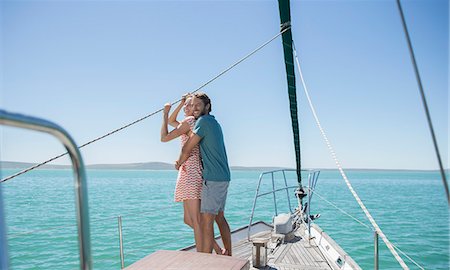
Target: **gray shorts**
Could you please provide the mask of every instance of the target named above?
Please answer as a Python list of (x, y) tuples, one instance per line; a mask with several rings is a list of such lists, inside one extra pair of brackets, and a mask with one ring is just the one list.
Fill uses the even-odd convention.
[(219, 211), (224, 211), (226, 200), (229, 183), (229, 181), (210, 181), (204, 180), (201, 195), (201, 213), (208, 213), (212, 214), (217, 215)]

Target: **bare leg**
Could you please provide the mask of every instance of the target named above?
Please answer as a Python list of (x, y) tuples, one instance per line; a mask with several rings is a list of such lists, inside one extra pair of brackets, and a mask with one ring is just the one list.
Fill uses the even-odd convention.
[(202, 224), (203, 242), (202, 249), (201, 251), (205, 253), (212, 253), (213, 248), (214, 236), (214, 223), (215, 217), (216, 215), (209, 213), (203, 213), (201, 214), (202, 218)]
[(216, 254), (220, 255), (223, 254), (224, 251), (223, 250), (218, 244), (216, 240), (214, 238), (213, 245), (213, 250), (214, 250)]
[(231, 234), (229, 226), (224, 216), (224, 212), (220, 210), (218, 214), (215, 218), (215, 220), (218, 225), (224, 246), (225, 250), (223, 254), (224, 255), (232, 256), (232, 255)]
[(184, 223), (190, 227), (193, 228), (192, 226), (192, 222), (189, 215), (188, 214), (189, 212), (187, 208), (186, 201), (183, 201), (184, 215)]
[[(194, 229), (192, 217), (190, 209), (188, 206), (187, 200), (183, 202), (184, 210), (184, 223), (186, 224), (193, 229)], [(216, 254), (223, 255), (225, 250), (221, 248), (215, 239), (214, 238), (213, 247), (213, 248)], [(197, 251), (201, 251), (201, 245), (203, 240), (201, 238), (200, 241), (197, 239), (195, 240), (196, 244)], [(201, 223), (200, 225), (201, 219), (200, 212), (198, 212), (198, 217), (200, 229), (199, 231), (201, 232)], [(194, 231), (194, 237), (196, 236), (195, 229)]]
[(202, 249), (202, 232), (201, 227), (200, 204), (200, 200), (198, 199), (194, 199), (190, 200), (186, 200), (183, 202), (184, 208), (184, 219), (186, 224), (193, 228), (194, 232), (195, 243), (196, 245), (197, 251), (201, 251)]

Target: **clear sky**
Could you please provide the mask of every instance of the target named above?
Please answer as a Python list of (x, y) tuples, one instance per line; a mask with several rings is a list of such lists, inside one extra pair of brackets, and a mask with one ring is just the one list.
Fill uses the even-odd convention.
[[(195, 89), (273, 36), (279, 31), (278, 1), (4, 1), (0, 3), (0, 90), (0, 107), (9, 111), (46, 118), (66, 128), (80, 145), (161, 108), (165, 102), (175, 101), (184, 93)], [(344, 168), (438, 169), (437, 162), (395, 1), (291, 1), (292, 29), (306, 81), (320, 120)], [(223, 127), (230, 165), (246, 166), (296, 166), (289, 115), (287, 90), (281, 42), (279, 38), (251, 58), (206, 87), (204, 91), (210, 95), (214, 114)], [(445, 167), (448, 167), (449, 109), (449, 53), (449, 4), (443, 0), (402, 1)], [(179, 140), (168, 143), (159, 142), (161, 113), (81, 150), (86, 164), (145, 162), (153, 161), (172, 162), (177, 158), (180, 148)], [(57, 141), (44, 134), (3, 127), (1, 131), (0, 158), (6, 161), (39, 162), (44, 161), (64, 151)], [(315, 124), (298, 79), (298, 90), (303, 166), (307, 168), (335, 168), (334, 164)], [(63, 158), (54, 164), (68, 164), (68, 158)]]

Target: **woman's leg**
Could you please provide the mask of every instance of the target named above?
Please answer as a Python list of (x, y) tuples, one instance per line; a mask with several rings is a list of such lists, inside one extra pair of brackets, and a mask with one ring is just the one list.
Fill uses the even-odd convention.
[[(184, 207), (185, 223), (192, 227), (194, 231), (194, 236), (197, 249), (197, 251), (202, 251), (202, 236), (200, 213), (200, 200), (198, 199), (192, 199), (190, 200), (185, 200), (184, 203)], [(186, 220), (188, 220), (190, 224), (186, 223)]]
[(225, 255), (226, 250), (221, 248), (218, 244), (216, 240), (214, 238), (213, 247), (213, 248), (216, 254), (221, 255)]
[(185, 201), (187, 200), (183, 201), (184, 215), (184, 223), (190, 227), (193, 228), (192, 223), (191, 216), (190, 218), (189, 213), (186, 202), (188, 201)]
[[(195, 212), (196, 211), (190, 211), (190, 209), (192, 202), (188, 202), (193, 200), (185, 200), (183, 204), (184, 208), (184, 220), (185, 224), (186, 224), (192, 228), (194, 228), (193, 225), (192, 212), (194, 212), (194, 216), (196, 215)], [(220, 247), (216, 241), (214, 240), (213, 244), (213, 248), (216, 254), (223, 255), (225, 255), (226, 250)], [(199, 250), (200, 246), (197, 245), (197, 241), (196, 239), (197, 250)], [(194, 231), (194, 238), (195, 236), (195, 229)], [(200, 215), (199, 216), (199, 220), (201, 220), (200, 217)], [(200, 213), (200, 211), (198, 211), (199, 215)], [(193, 205), (194, 207), (196, 206), (194, 205)]]
[[(213, 248), (216, 254), (221, 255), (228, 255), (226, 254), (226, 250), (225, 248), (221, 248), (215, 239), (214, 238), (213, 244)], [(184, 203), (184, 220), (186, 224), (193, 228), (191, 218), (188, 214), (189, 212), (188, 208), (186, 203)], [(200, 219), (201, 221), (201, 214), (199, 209)], [(200, 210), (200, 206), (199, 204), (199, 208)], [(183, 201), (186, 202), (186, 201), (187, 200)], [(198, 247), (197, 250), (199, 250)]]

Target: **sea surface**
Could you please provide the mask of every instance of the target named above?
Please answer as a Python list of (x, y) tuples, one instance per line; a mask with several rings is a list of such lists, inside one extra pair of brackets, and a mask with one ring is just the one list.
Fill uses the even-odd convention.
[[(183, 222), (182, 204), (172, 202), (176, 178), (176, 171), (148, 171), (88, 170), (87, 174), (92, 254), (94, 269), (121, 269), (119, 247), (118, 216), (122, 217), (125, 267), (159, 249), (177, 250), (193, 243), (193, 233)], [(346, 172), (352, 185), (387, 237), (403, 252), (417, 263), (419, 267), (402, 255), (410, 269), (449, 269), (449, 210), (446, 200), (443, 185), (438, 172), (428, 171), (352, 171)], [(11, 269), (79, 269), (79, 261), (74, 196), (74, 182), (71, 170), (36, 170), (1, 184), (5, 206), (8, 244)], [(374, 239), (370, 224), (337, 171), (322, 171), (311, 204), (311, 214), (320, 213), (321, 217), (316, 222), (364, 269), (373, 269), (374, 259)], [(260, 171), (233, 171), (225, 213), (231, 228), (235, 229), (248, 224)], [(274, 215), (273, 196), (258, 198), (254, 219), (270, 222)], [(380, 238), (380, 269), (397, 269), (401, 268)], [(289, 211), (285, 191), (277, 193), (278, 213)], [(261, 192), (268, 191), (272, 186), (271, 177), (264, 177)], [(284, 185), (281, 174), (275, 174), (275, 188)], [(296, 181), (294, 173), (287, 173), (288, 185), (295, 185)], [(12, 174), (13, 170), (2, 170), (2, 177)], [(290, 191), (290, 200), (294, 209), (296, 200)], [(303, 175), (303, 186), (308, 184), (307, 175)]]

